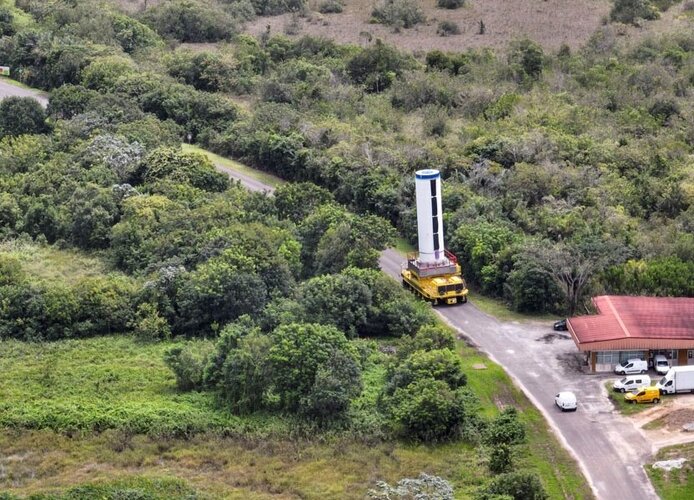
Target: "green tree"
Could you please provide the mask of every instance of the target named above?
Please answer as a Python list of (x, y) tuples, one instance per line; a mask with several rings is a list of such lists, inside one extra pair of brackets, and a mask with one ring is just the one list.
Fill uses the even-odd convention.
[(6, 136), (17, 136), (25, 134), (40, 134), (48, 132), (49, 128), (46, 122), (46, 115), (44, 110), (38, 102), (34, 98), (26, 97), (16, 97), (8, 97), (0, 101), (0, 139)]
[(171, 148), (160, 148), (151, 152), (143, 161), (139, 175), (143, 182), (151, 182), (157, 179), (171, 179), (177, 182), (190, 184), (195, 187), (209, 191), (224, 191), (229, 185), (228, 175), (216, 171), (211, 161), (203, 154), (199, 153), (178, 151)]
[(280, 326), (271, 333), (273, 344), (269, 351), (269, 360), (275, 389), (280, 398), (282, 408), (292, 411), (299, 410), (302, 399), (310, 394), (314, 387), (318, 370), (337, 352), (342, 352), (347, 356), (356, 359), (344, 334), (333, 326), (314, 324), (301, 324), (296, 323)]
[[(272, 381), (272, 374), (269, 359), (269, 354), (272, 343), (271, 337), (261, 333), (256, 329), (252, 330), (236, 340), (236, 347), (229, 350), (219, 371), (218, 382), (216, 386), (223, 401), (234, 411), (243, 413), (256, 411), (267, 405), (266, 396)], [(229, 345), (228, 341), (220, 341), (219, 346)]]
[(511, 471), (513, 465), (512, 450), (510, 446), (502, 443), (493, 447), (491, 451), (488, 466), (490, 471), (495, 474), (500, 474)]
[(457, 436), (466, 419), (465, 396), (462, 389), (453, 390), (443, 381), (424, 378), (408, 386), (397, 390), (390, 401), (390, 414), (396, 424), (401, 427), (401, 432), (406, 436), (419, 440), (432, 442), (446, 440)]
[(460, 357), (450, 349), (438, 349), (427, 351), (415, 351), (389, 373), (389, 381), (385, 389), (386, 394), (392, 394), (399, 388), (403, 388), (424, 379), (430, 379), (442, 381), (454, 390), (467, 384), (467, 378), (463, 372)]
[(302, 413), (315, 420), (322, 425), (335, 421), (345, 419), (352, 399), (359, 395), (362, 389), (361, 378), (361, 371), (353, 356), (342, 351), (336, 351), (317, 369), (313, 386), (308, 394), (302, 398), (300, 404)]
[(389, 87), (394, 81), (409, 65), (406, 59), (395, 49), (385, 44), (378, 38), (374, 46), (364, 49), (347, 62), (347, 72), (353, 82), (364, 86), (368, 92), (381, 92)]
[(350, 337), (356, 337), (366, 324), (368, 312), (372, 305), (372, 294), (368, 287), (355, 277), (344, 275), (326, 275), (313, 278), (303, 283), (298, 290), (298, 301), (303, 309), (305, 318), (309, 321), (329, 325), (333, 325)]
[(328, 204), (334, 201), (332, 194), (327, 190), (312, 183), (300, 183), (290, 183), (280, 186), (275, 190), (273, 200), (280, 218), (287, 218), (298, 224), (318, 207), (322, 205)]
[(541, 46), (535, 42), (526, 38), (512, 43), (509, 51), (508, 60), (509, 64), (515, 69), (516, 75), (521, 80), (527, 79), (534, 80), (538, 80), (542, 72), (544, 64), (544, 53)]

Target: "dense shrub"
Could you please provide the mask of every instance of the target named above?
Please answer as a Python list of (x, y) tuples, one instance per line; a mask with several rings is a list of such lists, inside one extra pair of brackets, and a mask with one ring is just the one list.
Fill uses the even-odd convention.
[(318, 5), (318, 11), (323, 14), (332, 13), (341, 13), (344, 8), (344, 4), (343, 0), (325, 0)]
[(356, 83), (364, 85), (368, 92), (380, 92), (388, 88), (409, 64), (405, 57), (393, 48), (383, 43), (378, 39), (374, 45), (363, 50), (347, 62), (347, 71), (351, 79)]
[(616, 0), (610, 12), (610, 20), (627, 24), (636, 24), (639, 19), (653, 20), (659, 18), (659, 13), (649, 0)]
[(444, 37), (454, 35), (460, 34), (460, 29), (457, 23), (450, 21), (441, 21), (438, 25), (436, 30), (437, 34)]
[(204, 154), (183, 152), (168, 148), (160, 148), (150, 153), (143, 161), (137, 174), (138, 178), (143, 182), (148, 183), (160, 179), (171, 179), (177, 182), (185, 182), (195, 187), (209, 191), (223, 191), (230, 185), (228, 176), (217, 171), (209, 159)]
[(506, 407), (488, 426), (485, 432), (484, 439), (485, 443), (491, 445), (499, 445), (503, 444), (510, 445), (524, 442), (526, 434), (523, 424), (519, 421), (517, 410), (513, 407)]
[(199, 390), (203, 388), (204, 379), (203, 381), (204, 370), (211, 352), (209, 344), (202, 342), (189, 342), (184, 345), (171, 348), (165, 353), (164, 360), (167, 365), (174, 372), (178, 389), (182, 391)]
[(154, 31), (147, 26), (132, 18), (124, 15), (114, 14), (112, 22), (115, 38), (122, 48), (127, 53), (133, 53), (140, 50), (157, 46), (161, 44), (161, 40)]
[(440, 441), (458, 437), (461, 429), (467, 419), (466, 408), (466, 398), (463, 389), (453, 390), (443, 381), (424, 378), (406, 387), (397, 389), (390, 401), (390, 413), (392, 418), (400, 427), (403, 434), (414, 439), (431, 442)]
[(3, 6), (0, 9), (0, 37), (7, 36), (11, 36), (15, 34), (14, 17), (11, 10), (7, 7)]
[(463, 6), (465, 2), (465, 0), (437, 0), (437, 6), (441, 8), (450, 9), (455, 9), (459, 8)]
[(425, 20), (424, 12), (415, 0), (378, 0), (374, 6), (372, 16), (379, 22), (397, 28), (409, 28)]
[(186, 0), (176, 0), (169, 2), (165, 2), (146, 10), (142, 18), (144, 22), (150, 26), (163, 37), (175, 39), (182, 42), (213, 42), (230, 39), (237, 31), (237, 22), (223, 10), (211, 4)]
[(10, 97), (3, 99), (0, 103), (0, 139), (6, 136), (17, 136), (25, 134), (39, 134), (48, 132), (49, 128), (46, 122), (46, 113), (39, 103), (35, 99), (28, 97)]
[(490, 484), (477, 495), (478, 500), (484, 500), (496, 498), (500, 496), (507, 496), (515, 500), (544, 500), (549, 498), (536, 474), (532, 473), (518, 471), (499, 475), (493, 478)]

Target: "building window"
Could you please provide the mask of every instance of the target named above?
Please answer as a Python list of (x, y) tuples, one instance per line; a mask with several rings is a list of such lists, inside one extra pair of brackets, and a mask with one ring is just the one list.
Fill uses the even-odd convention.
[(619, 363), (620, 363), (629, 359), (638, 359), (645, 360), (645, 351), (619, 351)]
[(596, 359), (596, 364), (602, 364), (615, 365), (619, 363), (619, 351), (601, 351), (596, 353), (597, 354)]

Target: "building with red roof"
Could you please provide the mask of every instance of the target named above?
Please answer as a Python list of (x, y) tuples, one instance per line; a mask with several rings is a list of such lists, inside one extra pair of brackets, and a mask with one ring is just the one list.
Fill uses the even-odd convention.
[(672, 366), (694, 364), (694, 298), (643, 297), (633, 296), (599, 296), (592, 299), (598, 313), (594, 315), (567, 318), (567, 328), (579, 350), (588, 353), (592, 371), (612, 371), (616, 364), (631, 358), (650, 359), (657, 354), (664, 354)]

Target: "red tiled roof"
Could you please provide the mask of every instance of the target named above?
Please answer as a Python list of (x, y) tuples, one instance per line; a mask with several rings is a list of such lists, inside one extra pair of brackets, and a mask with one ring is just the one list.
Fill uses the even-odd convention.
[(694, 348), (694, 298), (671, 298), (624, 296), (600, 296), (592, 299), (598, 311), (597, 315), (584, 316), (569, 318), (567, 322), (568, 328), (580, 350), (639, 349)]

